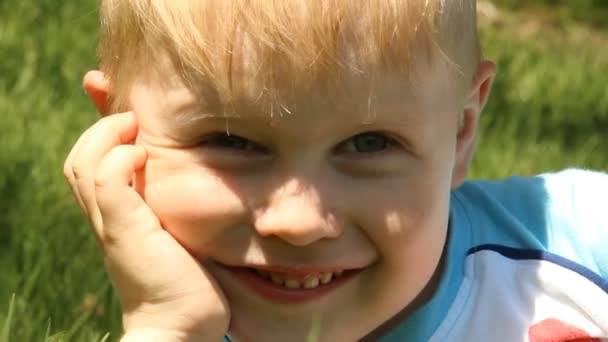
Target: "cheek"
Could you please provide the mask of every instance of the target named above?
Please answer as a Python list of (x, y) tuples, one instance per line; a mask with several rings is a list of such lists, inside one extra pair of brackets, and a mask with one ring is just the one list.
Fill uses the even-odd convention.
[[(423, 288), (430, 278), (438, 263), (446, 240), (449, 212), (449, 180), (445, 180), (447, 171), (439, 172), (430, 168), (425, 168), (418, 172), (413, 172), (409, 175), (376, 187), (367, 189), (366, 206), (360, 212), (361, 218), (367, 220), (361, 226), (366, 227), (368, 235), (382, 256), (385, 284), (397, 284), (408, 291), (402, 295), (415, 295)], [(400, 298), (400, 300), (410, 300), (413, 298)]]
[(205, 246), (215, 239), (228, 227), (242, 223), (246, 211), (242, 193), (239, 194), (237, 187), (210, 171), (198, 165), (184, 163), (176, 167), (172, 162), (170, 168), (168, 163), (148, 161), (143, 179), (144, 179), (143, 194), (145, 200), (158, 217), (164, 228), (186, 248), (194, 253), (204, 253)]
[(432, 177), (432, 171), (415, 174), (361, 189), (358, 197), (363, 199), (359, 206), (358, 216), (367, 221), (365, 225), (374, 231), (368, 235), (378, 238), (378, 243), (385, 245), (402, 245), (419, 234), (431, 233), (431, 231), (444, 229), (447, 223), (447, 216), (449, 209), (449, 180), (442, 179), (446, 176), (438, 177)]
[(411, 195), (395, 196), (378, 200), (373, 206), (368, 208), (370, 224), (366, 226), (374, 231), (367, 232), (389, 262), (399, 264), (404, 261), (404, 254), (414, 257), (418, 254), (424, 254), (424, 251), (437, 250), (436, 246), (442, 246), (444, 241), (442, 237), (447, 229), (449, 194), (440, 197), (427, 194), (418, 196)]
[(370, 305), (377, 305), (378, 310), (394, 315), (416, 299), (429, 283), (440, 259), (444, 244), (447, 228), (449, 194), (445, 184), (434, 184), (431, 179), (416, 176), (404, 178), (365, 190), (366, 196), (360, 203), (365, 203), (358, 212), (360, 225), (375, 247), (381, 259), (369, 283), (371, 296)]

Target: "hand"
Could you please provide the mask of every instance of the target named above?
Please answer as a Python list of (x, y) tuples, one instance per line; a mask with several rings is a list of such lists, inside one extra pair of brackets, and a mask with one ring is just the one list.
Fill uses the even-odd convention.
[(137, 123), (132, 112), (105, 116), (86, 131), (79, 139), (68, 156), (64, 166), (64, 173), (80, 206), (89, 220), (102, 251), (106, 267), (122, 305), (124, 327), (126, 331), (125, 340), (140, 340), (152, 341), (156, 339), (183, 341), (221, 341), (227, 330), (230, 317), (229, 308), (219, 286), (207, 271), (168, 233), (162, 228), (157, 217), (131, 185), (135, 173), (144, 167), (147, 157), (145, 149), (141, 146), (128, 144), (137, 136)]

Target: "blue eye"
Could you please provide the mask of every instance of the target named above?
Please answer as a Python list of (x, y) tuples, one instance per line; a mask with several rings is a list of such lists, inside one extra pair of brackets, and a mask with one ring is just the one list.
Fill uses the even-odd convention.
[(366, 132), (354, 136), (342, 143), (339, 149), (347, 153), (374, 153), (381, 152), (389, 148), (393, 144), (393, 140), (381, 133), (375, 132)]
[(235, 150), (248, 151), (263, 151), (264, 148), (249, 140), (245, 138), (235, 135), (229, 135), (225, 133), (216, 133), (208, 136), (203, 139), (200, 143), (200, 145), (213, 148), (231, 149)]

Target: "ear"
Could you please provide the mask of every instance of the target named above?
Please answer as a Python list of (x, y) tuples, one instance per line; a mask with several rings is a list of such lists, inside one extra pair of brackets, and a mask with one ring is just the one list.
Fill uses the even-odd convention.
[(83, 79), (83, 87), (85, 91), (89, 97), (95, 105), (101, 115), (104, 116), (108, 115), (109, 107), (108, 95), (109, 89), (109, 83), (105, 76), (103, 72), (97, 70), (93, 70), (86, 73)]
[(478, 124), (480, 115), (487, 102), (496, 72), (496, 65), (490, 61), (482, 61), (473, 76), (472, 83), (465, 104), (457, 136), (456, 157), (452, 177), (452, 189), (460, 186), (466, 179), (475, 148)]

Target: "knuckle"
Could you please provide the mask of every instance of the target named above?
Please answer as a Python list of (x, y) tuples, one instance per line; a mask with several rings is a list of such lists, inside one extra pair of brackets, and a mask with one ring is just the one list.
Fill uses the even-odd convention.
[(128, 149), (128, 145), (117, 145), (113, 147), (112, 148), (108, 153), (107, 156), (110, 158), (117, 159), (122, 158), (125, 153)]
[(109, 115), (101, 118), (94, 124), (94, 128), (96, 129), (105, 130), (114, 130), (115, 128), (116, 123), (117, 119), (117, 115)]
[(95, 124), (94, 123), (94, 128), (101, 128), (105, 127), (109, 125), (111, 121), (111, 116), (106, 116), (99, 118)]
[(114, 246), (118, 245), (119, 241), (120, 241), (120, 237), (119, 235), (106, 232), (104, 232), (100, 237), (99, 239), (104, 249), (110, 248)]
[(104, 189), (108, 187), (108, 186), (111, 182), (111, 177), (109, 177), (106, 175), (98, 175), (94, 180), (94, 185), (97, 190)]
[(71, 165), (66, 162), (63, 167), (63, 174), (65, 178), (69, 181), (71, 181), (73, 177), (72, 169)]
[(109, 116), (107, 117), (103, 117), (99, 119), (91, 126), (89, 128), (86, 133), (87, 135), (87, 140), (89, 140), (93, 139), (101, 133), (99, 132), (104, 132), (108, 130), (111, 125), (111, 120)]
[(73, 175), (75, 180), (80, 180), (85, 179), (87, 178), (89, 173), (88, 173), (86, 165), (79, 163), (75, 163), (71, 165), (71, 172)]

